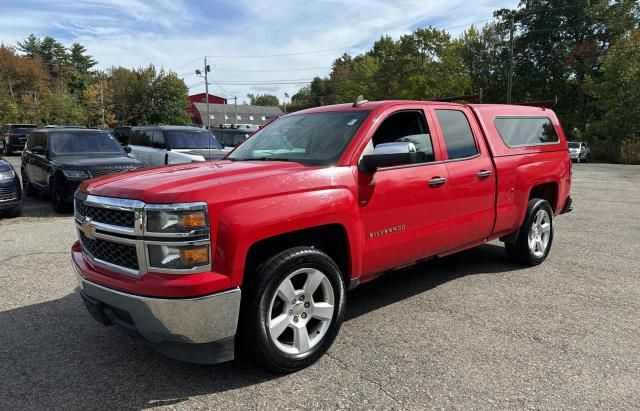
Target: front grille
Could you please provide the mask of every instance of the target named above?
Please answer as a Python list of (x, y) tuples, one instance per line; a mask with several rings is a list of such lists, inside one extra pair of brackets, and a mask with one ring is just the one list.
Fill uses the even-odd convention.
[(78, 215), (92, 219), (94, 221), (121, 227), (134, 228), (135, 220), (135, 213), (132, 211), (117, 210), (99, 207), (95, 207), (85, 204), (83, 201), (76, 198), (76, 211)]
[(108, 167), (96, 167), (89, 170), (91, 177), (94, 178), (110, 174), (122, 172), (134, 169), (133, 167), (129, 166), (124, 166)]
[(0, 187), (0, 202), (5, 202), (15, 200), (17, 200), (17, 189), (14, 185), (10, 187)]
[(88, 237), (81, 231), (79, 233), (80, 239), (83, 249), (93, 257), (108, 263), (134, 270), (139, 270), (137, 254), (135, 245), (131, 245), (111, 242), (99, 239), (92, 239)]

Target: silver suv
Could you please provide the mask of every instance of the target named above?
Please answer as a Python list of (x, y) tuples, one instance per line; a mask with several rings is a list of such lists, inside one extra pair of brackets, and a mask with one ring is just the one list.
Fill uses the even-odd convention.
[(581, 162), (588, 162), (590, 159), (590, 149), (588, 143), (584, 142), (568, 142), (569, 151), (570, 157), (572, 161)]

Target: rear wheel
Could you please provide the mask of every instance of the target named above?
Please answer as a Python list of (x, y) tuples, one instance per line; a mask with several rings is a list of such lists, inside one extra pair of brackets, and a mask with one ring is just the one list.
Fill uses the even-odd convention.
[(545, 199), (534, 198), (529, 201), (527, 210), (523, 224), (520, 228), (517, 236), (515, 242), (507, 243), (505, 245), (506, 252), (512, 260), (521, 264), (532, 266), (542, 263), (546, 258), (551, 248), (553, 237), (553, 212), (549, 203)]
[(338, 267), (332, 259), (317, 249), (306, 247), (297, 247), (279, 253), (260, 266), (252, 280), (243, 291), (243, 303), (240, 330), (240, 342), (245, 353), (253, 357), (260, 365), (274, 372), (287, 373), (302, 369), (314, 363), (324, 354), (334, 341), (343, 320), (345, 301), (345, 287)]

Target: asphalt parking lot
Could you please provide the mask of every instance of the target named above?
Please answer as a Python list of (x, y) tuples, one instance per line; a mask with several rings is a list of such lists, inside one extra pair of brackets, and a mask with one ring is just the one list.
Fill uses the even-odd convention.
[[(26, 200), (23, 217), (0, 221), (0, 409), (172, 408), (187, 409), (335, 409), (520, 408), (627, 409), (640, 407), (640, 166), (575, 164), (573, 190), (575, 211), (556, 220), (554, 244), (548, 260), (539, 267), (524, 269), (507, 261), (501, 243), (493, 243), (439, 260), (434, 260), (385, 276), (350, 292), (347, 298), (347, 319), (332, 349), (315, 366), (289, 376), (273, 376), (240, 361), (214, 366), (199, 366), (166, 359), (113, 328), (104, 328), (91, 319), (75, 292), (68, 251), (75, 238), (71, 216), (55, 216), (45, 197)], [(14, 164), (19, 164), (19, 157), (9, 157)]]

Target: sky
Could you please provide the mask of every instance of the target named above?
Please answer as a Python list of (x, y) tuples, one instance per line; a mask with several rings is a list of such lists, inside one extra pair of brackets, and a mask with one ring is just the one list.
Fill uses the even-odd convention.
[(481, 25), (491, 20), (493, 11), (500, 8), (515, 8), (519, 0), (302, 0), (298, 1), (222, 0), (211, 1), (177, 0), (0, 0), (0, 43), (14, 45), (32, 33), (39, 37), (52, 36), (68, 46), (79, 41), (98, 62), (98, 69), (107, 69), (113, 66), (138, 67), (150, 64), (178, 73), (190, 88), (190, 95), (204, 91), (204, 80), (195, 74), (195, 69), (203, 69), (205, 55), (211, 68), (209, 93), (228, 98), (237, 97), (239, 103), (244, 102), (248, 93), (273, 93), (282, 101), (285, 92), (292, 95), (316, 76), (324, 76), (330, 72), (333, 60), (346, 52), (353, 55), (366, 51), (383, 34), (395, 38), (421, 27), (431, 26), (459, 34), (472, 24)]

